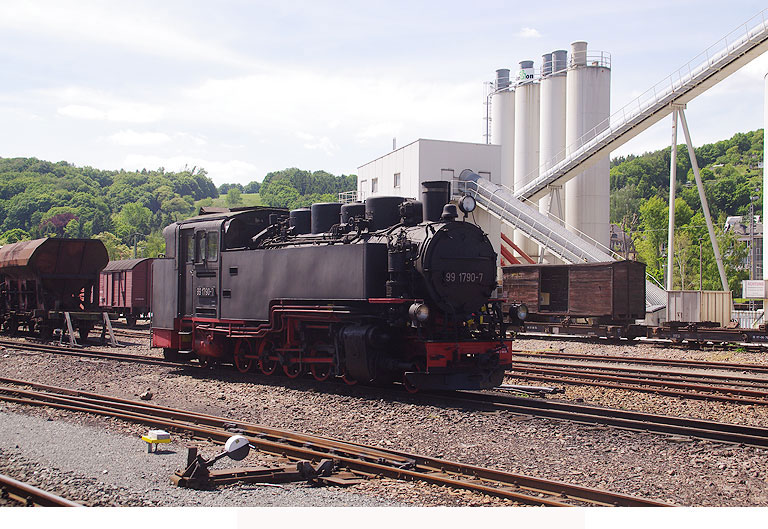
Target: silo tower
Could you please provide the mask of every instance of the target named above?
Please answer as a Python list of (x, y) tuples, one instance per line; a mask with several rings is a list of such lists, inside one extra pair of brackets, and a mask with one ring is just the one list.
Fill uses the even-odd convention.
[[(520, 61), (520, 66), (515, 93), (515, 135), (514, 158), (514, 188), (520, 188), (538, 176), (539, 158), (540, 87), (538, 77), (535, 73), (533, 60)], [(534, 256), (538, 254), (538, 245), (526, 238), (523, 234), (516, 231), (514, 241), (528, 256)]]
[(491, 103), (491, 143), (501, 146), (500, 178), (494, 178), (495, 182), (512, 189), (514, 185), (514, 155), (515, 133), (514, 125), (515, 121), (515, 94), (510, 81), (510, 69), (498, 69), (496, 73), (496, 78)]
[[(587, 42), (578, 41), (571, 44), (570, 66), (567, 72), (566, 143), (569, 153), (580, 147), (583, 142), (588, 141), (607, 127), (610, 114), (610, 55), (605, 52), (587, 52)], [(610, 240), (609, 195), (609, 159), (607, 155), (594, 165), (565, 184), (565, 221), (569, 228), (582, 232), (607, 248)]]
[[(558, 50), (543, 55), (540, 85), (540, 111), (539, 170), (544, 171), (563, 160), (565, 153), (566, 141), (566, 99), (567, 50)], [(550, 194), (539, 200), (539, 211), (561, 222), (564, 217), (563, 191), (560, 186), (550, 186)], [(545, 263), (561, 262), (557, 258), (546, 253), (544, 248), (540, 247), (540, 255)]]

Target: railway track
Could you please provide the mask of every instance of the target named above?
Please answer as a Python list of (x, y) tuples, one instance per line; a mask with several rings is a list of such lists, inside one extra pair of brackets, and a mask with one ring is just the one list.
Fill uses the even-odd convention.
[(162, 358), (151, 356), (120, 353), (110, 351), (86, 349), (73, 348), (62, 346), (28, 342), (21, 342), (9, 340), (0, 340), (0, 346), (30, 351), (50, 353), (54, 354), (121, 361), (179, 367), (190, 367), (195, 368), (200, 367), (198, 363), (193, 363), (177, 361), (170, 361)]
[[(587, 506), (604, 505), (627, 506), (667, 506), (662, 502), (565, 483), (516, 474), (403, 452), (384, 449), (330, 438), (307, 435), (224, 418), (63, 388), (10, 379), (0, 379), (0, 400), (22, 404), (52, 407), (71, 411), (91, 413), (186, 432), (196, 437), (222, 443), (235, 433), (244, 434), (253, 446), (265, 452), (298, 460), (317, 460), (331, 458), (352, 471), (364, 476), (384, 476), (396, 479), (415, 480), (478, 492), (508, 499), (522, 504), (552, 506)], [(35, 389), (22, 389), (22, 385)]]
[[(618, 357), (579, 355), (557, 353), (553, 354), (521, 353), (508, 375), (523, 379), (574, 385), (586, 385), (659, 394), (670, 396), (745, 404), (768, 405), (768, 368), (751, 364), (691, 362), (675, 362), (659, 359), (658, 363), (663, 366), (674, 366), (677, 370), (637, 367), (623, 367), (614, 363), (635, 363), (633, 359)], [(639, 363), (652, 364), (651, 359), (640, 359)], [(716, 369), (721, 373), (705, 373), (705, 369)]]
[(5, 475), (0, 474), (0, 498), (25, 506), (64, 507), (81, 507), (82, 505), (38, 488)]
[(658, 348), (722, 350), (732, 351), (737, 348), (752, 352), (766, 352), (768, 348), (768, 343), (762, 342), (748, 342), (737, 336), (727, 341), (721, 340), (715, 340), (704, 335), (698, 340), (688, 339), (684, 341), (660, 338), (643, 339), (645, 338), (632, 339), (610, 338), (600, 336), (588, 335), (520, 332), (516, 335), (524, 339), (555, 341), (593, 343), (614, 343), (624, 345), (630, 345), (640, 343)]
[(573, 403), (517, 397), (497, 392), (482, 392), (458, 391), (451, 394), (443, 394), (442, 398), (447, 402), (454, 402), (460, 407), (469, 402), (490, 405), (495, 408), (534, 417), (565, 420), (581, 423), (603, 425), (638, 431), (645, 431), (683, 437), (691, 437), (709, 440), (749, 445), (764, 448), (768, 447), (768, 428), (741, 425), (705, 420), (654, 414)]
[(532, 351), (514, 350), (515, 355), (519, 357), (552, 358), (588, 361), (594, 361), (603, 360), (615, 363), (646, 364), (661, 366), (671, 366), (695, 368), (713, 368), (738, 371), (750, 371), (756, 373), (768, 373), (768, 367), (756, 364), (727, 362), (661, 358), (657, 357), (633, 357), (610, 355), (600, 355), (546, 351)]
[[(768, 447), (768, 428), (744, 426), (718, 422), (652, 414), (553, 401), (514, 397), (500, 392), (452, 392), (454, 393), (422, 394), (425, 399), (439, 398), (440, 403), (451, 402), (458, 406), (463, 406), (468, 403), (488, 405), (510, 412), (537, 417), (566, 420), (588, 424), (599, 424), (633, 430), (745, 444), (762, 447)], [(171, 362), (159, 358), (100, 351), (84, 351), (37, 344), (23, 344), (0, 341), (0, 345), (14, 346), (19, 348), (70, 355), (91, 357), (178, 367), (200, 368), (199, 363)]]

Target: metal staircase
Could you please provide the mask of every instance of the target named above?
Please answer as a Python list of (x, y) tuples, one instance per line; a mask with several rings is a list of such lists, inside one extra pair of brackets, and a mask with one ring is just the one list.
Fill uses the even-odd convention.
[[(551, 219), (543, 215), (535, 208), (514, 197), (508, 190), (469, 170), (463, 170), (459, 178), (460, 188), (476, 200), (477, 204), (512, 227), (522, 232), (529, 238), (546, 247), (552, 253), (567, 263), (602, 262), (613, 261), (614, 257), (608, 248), (602, 249), (598, 247), (596, 242), (591, 242), (575, 234)], [(666, 306), (666, 292), (651, 281), (646, 281), (646, 306)]]
[[(460, 179), (465, 191), (474, 196), (479, 205), (568, 263), (609, 261), (614, 259), (609, 250), (604, 250), (563, 227), (523, 201), (534, 202), (548, 194), (548, 186), (556, 183), (560, 185), (584, 171), (599, 160), (671, 113), (674, 105), (684, 105), (768, 50), (768, 9), (764, 9), (662, 81), (658, 83), (587, 133), (552, 160), (541, 165), (538, 171), (539, 176), (515, 191), (493, 183), (468, 170), (463, 172)], [(646, 281), (646, 306), (666, 306), (666, 291), (652, 281)]]

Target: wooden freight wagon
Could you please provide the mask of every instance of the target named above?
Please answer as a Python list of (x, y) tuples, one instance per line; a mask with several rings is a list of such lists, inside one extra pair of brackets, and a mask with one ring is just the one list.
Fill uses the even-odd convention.
[(152, 273), (151, 273), (153, 258), (144, 258), (110, 261), (100, 274), (100, 305), (106, 310), (121, 317), (125, 317), (129, 326), (133, 326), (138, 319), (148, 318), (151, 311)]
[(645, 318), (645, 264), (633, 261), (617, 261), (613, 262), (566, 265), (549, 265), (543, 264), (503, 266), (503, 296), (511, 302), (521, 302), (526, 304), (529, 310), (528, 321), (560, 321), (566, 318), (589, 318), (591, 323), (626, 323)]

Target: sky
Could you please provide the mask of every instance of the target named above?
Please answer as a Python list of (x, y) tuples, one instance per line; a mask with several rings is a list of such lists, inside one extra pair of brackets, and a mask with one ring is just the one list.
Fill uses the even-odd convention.
[[(393, 0), (386, 2), (324, 1), (92, 1), (0, 1), (0, 157), (31, 157), (105, 169), (204, 168), (216, 184), (260, 181), (266, 173), (290, 167), (342, 174), (356, 173), (358, 167), (392, 150), (393, 137), (399, 147), (421, 138), (485, 143), (484, 82), (492, 80), (498, 67), (515, 70), (520, 60), (532, 59), (540, 69), (541, 55), (556, 49), (569, 49), (571, 41), (586, 40), (590, 49), (611, 53), (611, 110), (616, 111), (760, 12), (765, 6), (749, 0), (533, 2), (487, 0), (480, 2)], [(763, 127), (764, 76), (768, 71), (767, 53), (688, 104), (686, 113), (694, 144), (699, 145)], [(671, 117), (646, 131), (612, 155), (646, 152), (667, 146), (671, 136)]]

